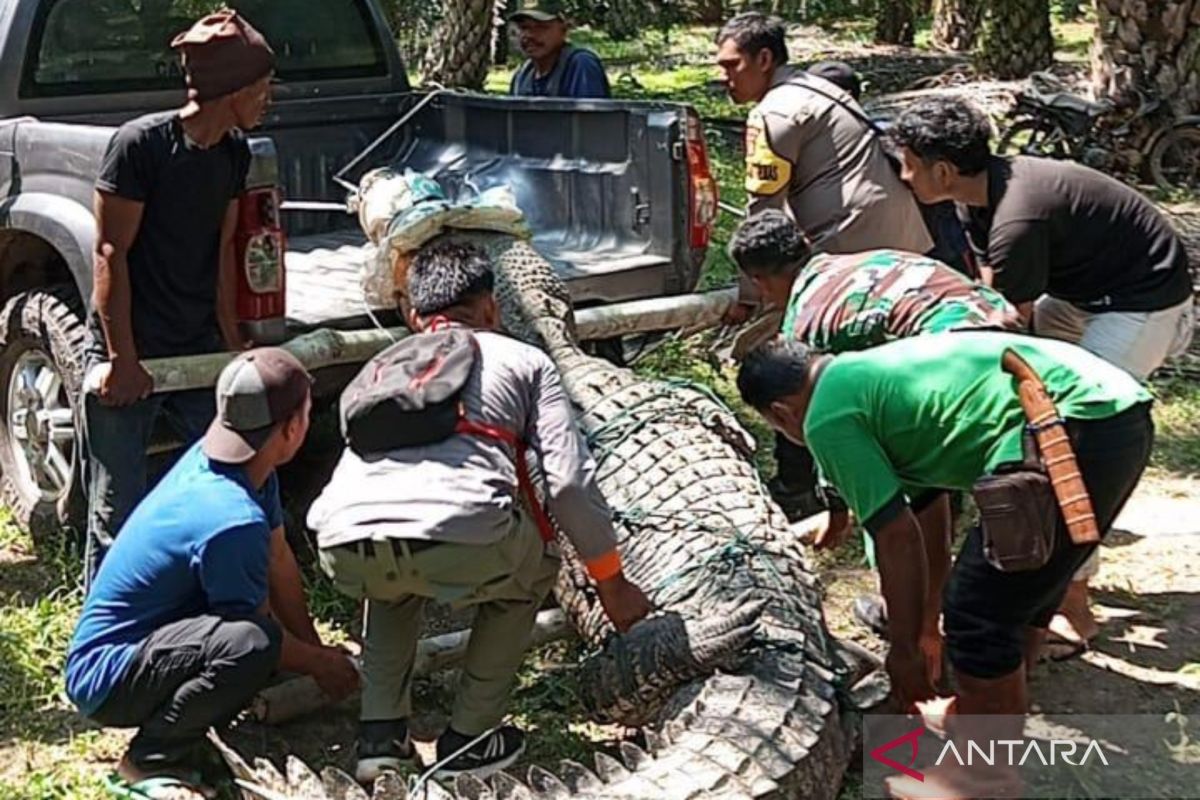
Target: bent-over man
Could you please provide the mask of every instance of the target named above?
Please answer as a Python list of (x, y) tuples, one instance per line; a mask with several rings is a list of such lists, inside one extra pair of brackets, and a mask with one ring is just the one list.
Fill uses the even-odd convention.
[[(1022, 156), (1001, 158), (990, 153), (990, 125), (982, 111), (961, 98), (933, 98), (914, 105), (899, 118), (891, 133), (902, 149), (905, 178), (921, 202), (957, 201), (973, 248), (992, 285), (1018, 307), (1038, 335), (1073, 341), (1143, 381), (1169, 357), (1187, 350), (1196, 323), (1187, 251), (1167, 219), (1142, 194), (1105, 174), (1072, 162)], [(1066, 652), (1079, 652), (1099, 630), (1088, 604), (1087, 583), (1099, 569), (1099, 555), (1086, 564), (1071, 586), (1052, 631), (1071, 645)]]
[[(881, 142), (863, 122), (864, 114), (854, 99), (839, 86), (804, 70), (789, 67), (784, 22), (757, 12), (747, 12), (730, 19), (717, 35), (717, 64), (723, 74), (728, 93), (735, 103), (756, 103), (747, 118), (745, 185), (750, 216), (768, 208), (783, 209), (793, 218), (818, 252), (846, 253), (878, 248), (889, 248), (925, 254), (933, 245), (915, 201), (888, 161)], [(753, 294), (747, 291), (743, 304), (754, 304)]]
[[(860, 350), (915, 335), (970, 330), (1022, 330), (1017, 310), (998, 293), (971, 280), (949, 266), (927, 257), (893, 250), (873, 250), (846, 255), (814, 254), (797, 225), (781, 211), (766, 210), (742, 223), (731, 238), (730, 253), (744, 276), (753, 282), (766, 307), (783, 311), (780, 335), (820, 351), (834, 354)], [(948, 565), (952, 515), (947, 493), (929, 491), (916, 500), (914, 509), (920, 517), (931, 567), (930, 597), (938, 598)], [(789, 488), (809, 494), (820, 494), (815, 465), (805, 448), (792, 444), (794, 456), (779, 463)], [(823, 500), (810, 505), (829, 505), (829, 524), (816, 535), (817, 547), (837, 547), (851, 528), (845, 505), (834, 491), (826, 491)], [(862, 597), (855, 602), (855, 616), (878, 631), (885, 625), (885, 611), (874, 598)], [(869, 537), (866, 549), (873, 565), (874, 558)]]
[(148, 791), (175, 787), (175, 796), (198, 797), (205, 791), (199, 771), (207, 729), (229, 723), (277, 669), (312, 675), (332, 698), (347, 695), (357, 683), (357, 672), (344, 652), (322, 645), (307, 611), (299, 569), (284, 534), (276, 468), (290, 460), (302, 445), (309, 425), (311, 379), (298, 361), (283, 349), (263, 348), (242, 354), (223, 370), (217, 383), (217, 415), (201, 442), (192, 446), (130, 516), (101, 567), (88, 595), (70, 646), (66, 669), (67, 692), (83, 714), (105, 726), (139, 728), (117, 770), (123, 779)]
[[(921, 523), (911, 505), (926, 490), (972, 490), (979, 478), (1027, 463), (1023, 443), (1027, 419), (1012, 377), (1000, 367), (1005, 351), (1012, 350), (1039, 374), (1065, 425), (1103, 537), (1139, 480), (1149, 457), (1153, 436), (1149, 393), (1127, 373), (1073, 344), (999, 332), (963, 332), (915, 337), (836, 357), (819, 353), (796, 341), (774, 340), (748, 356), (737, 378), (740, 395), (778, 430), (809, 448), (818, 464), (874, 538), (883, 592), (888, 607), (890, 648), (886, 663), (896, 697), (904, 708), (932, 698), (939, 665), (927, 567)], [(1026, 667), (1075, 572), (1097, 546), (1072, 544), (1061, 515), (1055, 510), (1049, 557), (1042, 567), (1002, 572), (985, 556), (981, 528), (970, 530), (949, 577), (942, 606), (946, 649), (955, 673), (957, 711), (964, 715), (1023, 715), (1027, 709)], [(922, 797), (987, 797), (1016, 795), (968, 793), (955, 775), (927, 772)]]
[[(530, 508), (519, 503), (517, 454), (511, 444), (473, 433), (458, 433), (432, 444), (392, 449), (377, 457), (364, 457), (347, 447), (327, 487), (309, 511), (309, 526), (317, 532), (322, 564), (343, 593), (366, 600), (363, 691), (356, 777), (365, 782), (413, 757), (409, 731), (412, 672), (423, 610), (429, 599), (477, 610), (449, 725), (437, 742), (438, 776), (470, 773), (482, 778), (513, 763), (524, 750), (524, 734), (515, 726), (502, 724), (512, 686), (528, 645), (536, 613), (554, 583), (561, 562), (555, 543), (543, 543)], [(485, 252), (476, 247), (442, 241), (429, 244), (412, 259), (407, 278), (410, 325), (416, 331), (460, 329), (473, 331), (478, 354), (461, 397), (463, 419), (516, 433), (537, 456), (545, 478), (545, 506), (587, 567), (607, 616), (623, 632), (649, 612), (646, 596), (623, 576), (610, 511), (595, 482), (595, 466), (579, 431), (554, 363), (540, 350), (496, 332), (500, 316), (493, 296), (494, 270)]]
[[(716, 35), (716, 60), (733, 103), (755, 103), (747, 118), (745, 138), (745, 186), (749, 216), (767, 209), (781, 209), (793, 218), (818, 252), (849, 253), (885, 247), (922, 254), (934, 246), (914, 198), (889, 162), (879, 137), (866, 123), (861, 107), (841, 86), (789, 64), (785, 24), (777, 17), (748, 11), (731, 18)], [(793, 472), (803, 473), (805, 459), (782, 438), (775, 445), (780, 472), (769, 486), (772, 494), (792, 519), (820, 511), (789, 480)], [(740, 324), (751, 317), (759, 303), (752, 285), (744, 279), (739, 283), (739, 300), (724, 317), (727, 324)]]

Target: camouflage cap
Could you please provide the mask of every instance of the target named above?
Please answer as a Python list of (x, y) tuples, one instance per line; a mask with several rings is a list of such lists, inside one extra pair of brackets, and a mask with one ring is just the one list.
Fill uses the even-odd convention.
[(544, 22), (555, 20), (566, 21), (567, 17), (565, 3), (561, 0), (517, 0), (517, 10), (510, 14), (508, 18), (510, 22), (518, 22), (524, 19)]

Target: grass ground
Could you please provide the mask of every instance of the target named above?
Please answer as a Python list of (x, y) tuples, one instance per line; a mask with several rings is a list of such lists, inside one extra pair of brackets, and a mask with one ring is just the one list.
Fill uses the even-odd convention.
[[(104, 796), (102, 780), (128, 740), (125, 732), (99, 730), (76, 714), (63, 694), (62, 661), (82, 597), (75, 584), (78, 558), (65, 544), (35, 552), (31, 541), (0, 517), (0, 800), (88, 800)], [(1119, 547), (1106, 557), (1105, 601), (1117, 626), (1109, 639), (1121, 654), (1148, 631), (1170, 631), (1173, 650), (1168, 666), (1150, 668), (1169, 676), (1200, 676), (1195, 594), (1176, 591), (1178, 573), (1195, 574), (1195, 562), (1172, 564), (1181, 554), (1170, 540), (1145, 539), (1137, 548)], [(524, 669), (514, 705), (514, 718), (535, 733), (527, 761), (553, 765), (561, 758), (587, 759), (588, 750), (613, 748), (623, 733), (618, 729), (587, 723), (580, 705), (572, 666), (582, 654), (577, 645), (559, 643), (539, 649)], [(1160, 442), (1147, 481), (1154, 493), (1193, 518), (1200, 508), (1194, 501), (1196, 481), (1200, 479), (1200, 387), (1171, 380), (1156, 385), (1160, 399), (1155, 414)], [(354, 710), (344, 710), (277, 730), (248, 726), (235, 741), (239, 746), (275, 757), (294, 751), (313, 761), (350, 766)], [(832, 556), (819, 556), (818, 563), (830, 593), (827, 610), (834, 632), (877, 647), (850, 619), (846, 608), (855, 594), (872, 589), (873, 576), (861, 567), (861, 550), (852, 548)], [(709, 364), (702, 341), (676, 344), (650, 358), (642, 368), (653, 374), (668, 372), (712, 385), (739, 413), (763, 442), (766, 433), (759, 420), (737, 405), (728, 375)], [(310, 596), (322, 628), (349, 637), (355, 632), (353, 608), (319, 574), (309, 572)], [(1133, 690), (1144, 704), (1169, 698), (1196, 702), (1194, 691), (1156, 688), (1153, 682), (1111, 678), (1110, 702), (1129, 702), (1126, 694)], [(423, 709), (448, 708), (453, 686), (450, 675), (419, 681), (416, 702)], [(428, 741), (446, 720), (432, 710), (415, 721), (418, 736)], [(1076, 687), (1063, 689), (1077, 710), (1098, 710), (1087, 705), (1087, 692)], [(1190, 631), (1190, 651), (1176, 652)], [(1056, 674), (1084, 667), (1055, 667)]]
[[(78, 557), (64, 541), (38, 550), (0, 513), (0, 800), (90, 800), (104, 796), (102, 780), (128, 740), (126, 732), (98, 730), (74, 713), (62, 690), (62, 661), (82, 597), (76, 582)], [(551, 765), (561, 758), (584, 758), (586, 750), (613, 745), (623, 732), (583, 722), (572, 667), (580, 655), (577, 646), (558, 644), (541, 649), (527, 662), (513, 708), (517, 720), (534, 731), (529, 760)], [(578, 36), (631, 77), (615, 82), (620, 96), (689, 100), (707, 116), (737, 116), (741, 112), (706, 85), (713, 76), (707, 62), (712, 29), (673, 30), (665, 43), (656, 31), (636, 42), (612, 43), (599, 36)], [(1190, 568), (1170, 563), (1176, 552), (1156, 541), (1126, 550), (1108, 585), (1108, 601), (1114, 609), (1142, 608), (1111, 637), (1126, 651), (1134, 647), (1128, 640), (1157, 625), (1175, 636), (1200, 640), (1200, 632), (1187, 627), (1195, 618), (1195, 593), (1180, 593), (1179, 573)], [(1175, 516), (1194, 519), (1199, 509), (1191, 503), (1200, 466), (1200, 388), (1179, 380), (1158, 384), (1160, 401), (1156, 411), (1160, 441), (1147, 482), (1162, 489), (1156, 495), (1179, 503)], [(343, 710), (279, 730), (248, 728), (241, 743), (272, 757), (293, 750), (319, 763), (349, 764), (353, 711)], [(679, 375), (713, 386), (735, 409), (761, 442), (770, 440), (760, 420), (739, 406), (728, 375), (710, 358), (711, 336), (670, 343), (643, 361), (640, 368), (651, 374)], [(844, 612), (850, 597), (871, 586), (873, 577), (861, 569), (861, 549), (818, 560), (830, 591), (830, 623), (838, 633), (861, 637)], [(355, 609), (317, 573), (308, 573), (310, 602), (324, 629), (346, 638), (355, 633)], [(740, 171), (734, 146), (715, 139), (712, 150), (725, 201), (741, 206)], [(722, 249), (735, 220), (724, 214), (705, 275), (708, 284), (727, 283), (733, 273)], [(1154, 705), (1179, 694), (1155, 690), (1147, 681), (1134, 681), (1137, 687), (1109, 686), (1115, 700)], [(452, 684), (443, 677), (420, 682), (417, 701), (422, 708), (445, 708)], [(847, 23), (833, 36), (809, 44), (811, 53), (831, 45), (859, 47), (864, 40), (863, 23)], [(1074, 55), (1086, 50), (1087, 26), (1059, 27), (1061, 50)], [(1077, 700), (1092, 678), (1086, 667), (1068, 666), (1068, 690)], [(1181, 662), (1176, 659), (1158, 670), (1172, 675), (1200, 673), (1200, 654)], [(419, 720), (419, 732), (428, 737), (443, 720), (434, 712)], [(495, 72), (488, 86), (502, 91), (508, 82), (503, 70)], [(773, 469), (767, 447), (761, 449), (760, 466), (766, 475)], [(843, 797), (858, 796), (852, 775)]]

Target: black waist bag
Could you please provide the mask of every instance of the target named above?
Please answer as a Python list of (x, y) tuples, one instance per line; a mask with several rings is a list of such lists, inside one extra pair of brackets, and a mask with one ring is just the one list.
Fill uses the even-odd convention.
[(378, 455), (394, 449), (429, 445), (454, 436), (461, 417), (461, 397), (478, 356), (478, 348), (471, 331), (459, 328), (411, 335), (374, 356), (345, 388), (340, 398), (340, 422), (342, 435), (348, 446), (359, 456)]
[(1002, 572), (1017, 572), (1035, 570), (1045, 566), (1053, 553), (1060, 512), (1058, 503), (1048, 476), (1040, 467), (1036, 455), (1036, 446), (1028, 435), (1024, 439), (1026, 463), (1014, 464), (1008, 469), (978, 478), (971, 491), (979, 511), (984, 556), (991, 565)]

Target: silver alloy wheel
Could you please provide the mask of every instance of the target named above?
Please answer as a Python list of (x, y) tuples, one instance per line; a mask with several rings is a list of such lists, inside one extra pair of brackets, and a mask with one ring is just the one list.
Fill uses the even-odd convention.
[(76, 455), (74, 419), (61, 375), (49, 355), (38, 349), (29, 349), (19, 355), (10, 376), (7, 399), (9, 432), (13, 440), (12, 450), (17, 474), (12, 476), (28, 496), (40, 497), (43, 502), (57, 503), (70, 488)]

